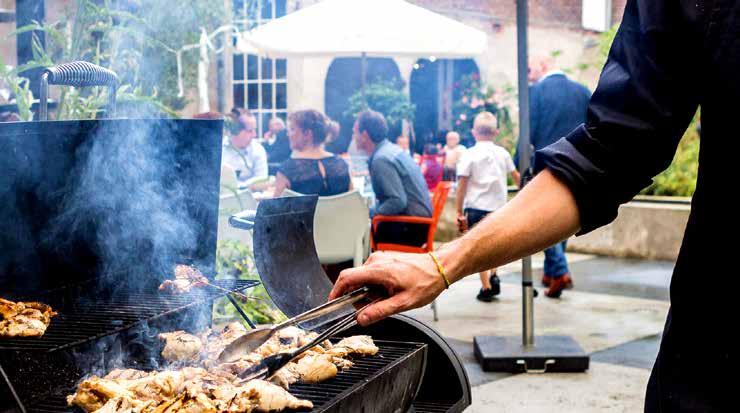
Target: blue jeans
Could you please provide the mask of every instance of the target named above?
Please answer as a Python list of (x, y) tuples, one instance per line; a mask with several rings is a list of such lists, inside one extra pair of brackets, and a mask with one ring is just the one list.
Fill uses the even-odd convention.
[(545, 250), (544, 274), (554, 278), (558, 278), (568, 273), (569, 271), (565, 252), (567, 240), (559, 243)]

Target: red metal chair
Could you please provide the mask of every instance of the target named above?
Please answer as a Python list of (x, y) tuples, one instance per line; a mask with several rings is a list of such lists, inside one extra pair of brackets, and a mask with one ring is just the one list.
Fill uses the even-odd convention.
[[(388, 216), (378, 215), (372, 218), (371, 247), (373, 251), (395, 251), (417, 253), (424, 253), (432, 251), (434, 247), (434, 238), (436, 231), (438, 222), (444, 207), (452, 183), (444, 181), (438, 184), (433, 193), (432, 202), (433, 213), (431, 217), (399, 216)], [(373, 236), (378, 226), (382, 222), (412, 223), (415, 224), (425, 224), (429, 225), (426, 243), (420, 247), (393, 243), (376, 243)]]

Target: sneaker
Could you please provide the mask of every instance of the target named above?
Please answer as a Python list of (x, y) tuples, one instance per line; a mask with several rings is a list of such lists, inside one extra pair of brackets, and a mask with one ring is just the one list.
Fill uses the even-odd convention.
[(494, 293), (493, 289), (485, 289), (481, 288), (477, 296), (476, 297), (477, 300), (484, 302), (492, 302), (497, 294), (494, 294)]
[(496, 273), (495, 273), (490, 276), (489, 280), (491, 285), (491, 289), (493, 293), (494, 297), (500, 294), (501, 293), (500, 280)]
[(543, 275), (541, 283), (543, 287), (549, 287), (552, 280), (552, 277), (548, 275)]

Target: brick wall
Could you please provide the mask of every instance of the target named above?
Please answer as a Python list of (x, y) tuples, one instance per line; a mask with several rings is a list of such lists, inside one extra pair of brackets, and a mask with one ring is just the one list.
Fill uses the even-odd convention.
[[(476, 14), (504, 22), (514, 22), (516, 17), (516, 0), (410, 0), (415, 4), (446, 14), (452, 13), (461, 14)], [(581, 20), (582, 0), (529, 0), (529, 20), (531, 26), (556, 26), (577, 29), (581, 28)], [(626, 0), (612, 0), (612, 21), (616, 23), (620, 21)]]

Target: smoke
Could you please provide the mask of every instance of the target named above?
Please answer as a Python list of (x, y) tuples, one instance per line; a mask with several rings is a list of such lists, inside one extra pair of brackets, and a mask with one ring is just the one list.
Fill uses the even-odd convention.
[(189, 184), (181, 180), (177, 166), (181, 159), (177, 157), (175, 135), (166, 123), (155, 121), (126, 121), (110, 123), (103, 123), (96, 133), (77, 151), (78, 158), (86, 159), (72, 174), (72, 190), (63, 197), (60, 216), (55, 218), (45, 239), (55, 244), (64, 239), (87, 239), (94, 247), (98, 256), (101, 275), (114, 276), (128, 288), (145, 285), (153, 275), (158, 278), (172, 274), (173, 265), (196, 246), (199, 223), (194, 220), (187, 207)]

